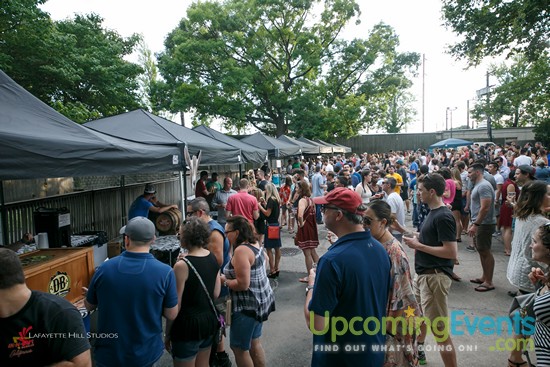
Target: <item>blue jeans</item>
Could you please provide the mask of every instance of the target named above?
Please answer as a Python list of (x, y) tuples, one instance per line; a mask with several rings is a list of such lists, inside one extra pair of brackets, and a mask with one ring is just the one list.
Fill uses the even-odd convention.
[(263, 324), (252, 317), (245, 315), (240, 312), (234, 312), (232, 315), (232, 321), (230, 329), (230, 346), (233, 348), (238, 348), (246, 351), (251, 349), (251, 341), (260, 337), (262, 333), (262, 328)]
[(321, 208), (321, 204), (315, 204), (316, 214), (316, 219), (317, 223), (321, 223), (322, 221)]
[(172, 341), (172, 356), (174, 360), (179, 361), (186, 361), (195, 358), (198, 353), (203, 350), (211, 347), (213, 342), (213, 335), (205, 339), (194, 341)]
[(413, 225), (415, 228), (418, 227), (419, 223), (418, 212), (417, 206), (418, 208), (418, 204), (414, 203), (413, 202), (413, 206), (412, 221)]

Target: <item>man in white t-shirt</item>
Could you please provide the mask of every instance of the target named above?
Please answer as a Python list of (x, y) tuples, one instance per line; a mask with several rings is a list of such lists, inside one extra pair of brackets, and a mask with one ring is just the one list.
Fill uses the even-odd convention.
[[(495, 198), (495, 215), (498, 224), (498, 218), (500, 213), (501, 197), (501, 189), (504, 182), (504, 178), (502, 176), (499, 172), (499, 167), (497, 162), (493, 161), (488, 164), (487, 169), (490, 174), (494, 177), (496, 183)], [(498, 226), (493, 236), (500, 234), (500, 230)]]
[(325, 168), (325, 172), (333, 172), (334, 170), (334, 168), (332, 164), (330, 159), (329, 159), (326, 164)]
[(527, 165), (531, 166), (533, 162), (531, 158), (527, 155), (528, 151), (527, 148), (522, 148), (520, 151), (520, 156), (519, 156), (514, 160), (513, 164), (516, 168), (522, 165)]
[(404, 202), (400, 195), (394, 191), (397, 185), (396, 179), (392, 177), (386, 177), (383, 182), (382, 188), (387, 195), (385, 199), (391, 208), (391, 213), (395, 215), (397, 219), (397, 223), (392, 224), (391, 232), (394, 237), (401, 242), (402, 240), (402, 234), (405, 230), (405, 207)]

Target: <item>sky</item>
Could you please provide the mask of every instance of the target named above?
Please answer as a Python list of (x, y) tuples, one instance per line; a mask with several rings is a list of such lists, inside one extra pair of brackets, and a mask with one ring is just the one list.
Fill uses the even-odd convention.
[[(416, 52), (425, 55), (424, 98), (424, 131), (422, 127), (422, 67), (419, 68), (418, 75), (411, 90), (416, 99), (414, 106), (417, 111), (416, 120), (406, 128), (407, 132), (428, 132), (444, 130), (446, 124), (456, 126), (466, 125), (468, 99), (471, 107), (477, 91), (485, 86), (487, 65), (493, 60), (487, 60), (479, 67), (466, 69), (468, 64), (464, 61), (457, 61), (445, 52), (448, 45), (457, 40), (456, 36), (442, 25), (440, 0), (424, 0), (420, 1), (402, 0), (356, 0), (360, 7), (361, 12), (359, 25), (351, 24), (344, 29), (342, 36), (347, 39), (358, 38), (365, 38), (372, 26), (381, 21), (393, 27), (400, 38), (399, 52)], [(193, 1), (187, 0), (48, 0), (41, 8), (55, 20), (70, 18), (75, 14), (96, 13), (104, 19), (104, 27), (117, 31), (121, 35), (126, 37), (134, 33), (142, 34), (146, 44), (155, 54), (164, 50), (163, 42), (167, 34), (174, 29), (186, 14), (186, 9)], [(454, 109), (448, 113), (447, 108)]]

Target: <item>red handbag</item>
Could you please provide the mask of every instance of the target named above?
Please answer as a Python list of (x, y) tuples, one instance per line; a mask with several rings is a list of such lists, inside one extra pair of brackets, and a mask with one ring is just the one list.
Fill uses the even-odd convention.
[(267, 238), (271, 240), (275, 240), (280, 239), (280, 229), (279, 225), (269, 225), (268, 227), (267, 234)]

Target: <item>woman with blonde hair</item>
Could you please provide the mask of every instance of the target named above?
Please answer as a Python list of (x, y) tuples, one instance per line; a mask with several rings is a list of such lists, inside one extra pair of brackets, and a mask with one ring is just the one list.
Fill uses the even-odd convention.
[[(278, 220), (280, 204), (281, 200), (274, 184), (268, 183), (265, 188), (265, 198), (260, 201), (259, 209), (266, 222), (266, 226), (264, 234), (264, 246), (268, 255), (269, 265), (269, 270), (268, 277), (273, 278), (277, 278), (279, 275), (279, 265), (281, 257), (281, 247), (280, 228)], [(270, 231), (278, 234), (270, 237)]]
[[(265, 218), (260, 211), (260, 214), (258, 218), (254, 220), (254, 225), (256, 232), (258, 235), (259, 244), (263, 245), (264, 238), (264, 234), (266, 229)], [(248, 193), (253, 196), (257, 199), (258, 203), (258, 207), (260, 207), (262, 200), (265, 200), (263, 191), (256, 187), (251, 187)]]

